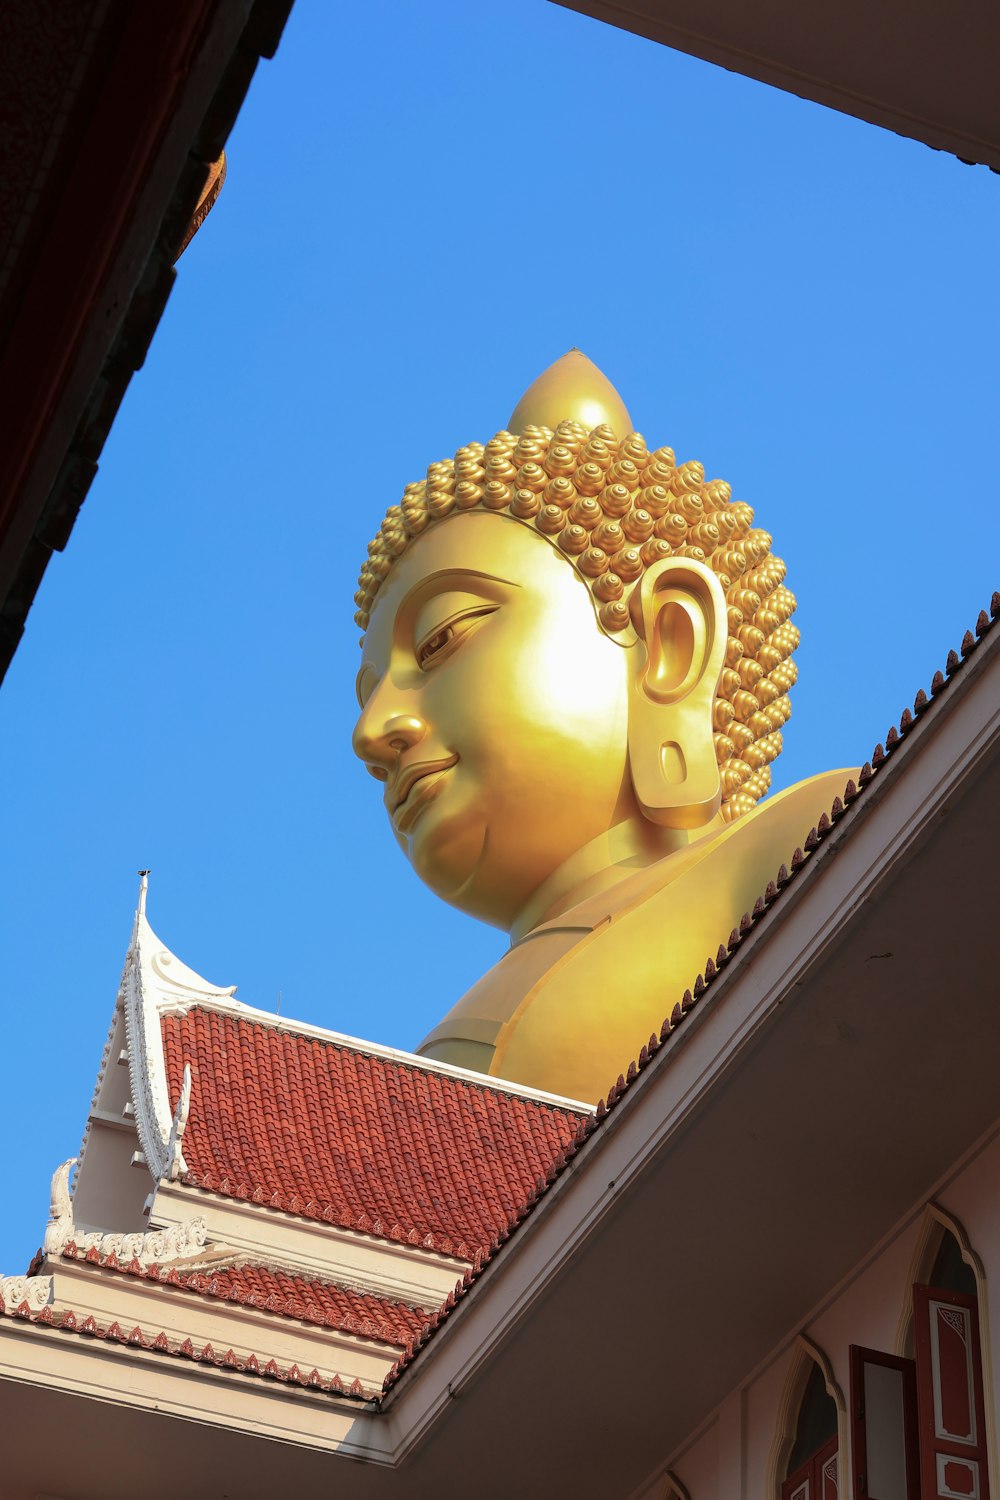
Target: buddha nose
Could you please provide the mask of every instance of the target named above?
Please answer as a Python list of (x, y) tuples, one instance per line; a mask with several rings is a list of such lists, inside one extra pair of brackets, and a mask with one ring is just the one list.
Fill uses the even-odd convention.
[(380, 721), (366, 709), (359, 720), (353, 735), (353, 747), (358, 757), (364, 761), (369, 771), (379, 780), (385, 780), (401, 755), (408, 749), (422, 741), (428, 730), (423, 720), (412, 714), (394, 714)]

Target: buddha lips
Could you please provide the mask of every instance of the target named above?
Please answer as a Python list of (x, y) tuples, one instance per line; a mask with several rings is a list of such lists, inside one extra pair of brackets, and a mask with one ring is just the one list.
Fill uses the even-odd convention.
[(672, 556), (702, 561), (716, 574), (726, 595), (728, 619), (727, 651), (714, 706), (715, 745), (727, 822), (749, 812), (771, 784), (769, 766), (782, 749), (781, 729), (791, 714), (788, 693), (798, 675), (791, 657), (800, 640), (791, 618), (797, 603), (784, 584), (785, 564), (771, 552), (771, 535), (753, 525), (753, 510), (743, 501), (732, 502), (729, 484), (719, 480), (706, 482), (699, 462), (677, 464), (671, 448), (650, 452), (637, 432), (619, 442), (607, 425), (588, 430), (573, 420), (556, 427), (527, 426), (519, 437), (503, 430), (484, 446), (475, 442), (459, 449), (453, 459), (430, 464), (424, 480), (407, 485), (400, 503), (389, 508), (360, 573), (355, 620), (364, 633), (382, 581), (413, 540), (435, 522), (465, 510), (491, 510), (533, 530), (561, 552), (589, 588), (601, 629), (613, 639), (631, 643), (631, 623), (626, 594), (647, 568)]

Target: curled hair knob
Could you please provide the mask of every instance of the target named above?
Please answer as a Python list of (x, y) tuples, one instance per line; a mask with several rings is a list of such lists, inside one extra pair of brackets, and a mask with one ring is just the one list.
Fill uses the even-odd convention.
[(627, 486), (621, 483), (613, 483), (606, 486), (601, 494), (600, 501), (601, 507), (605, 514), (612, 517), (619, 518), (627, 514), (631, 507), (631, 492)]
[(624, 592), (624, 585), (622, 579), (616, 574), (610, 571), (597, 578), (593, 586), (594, 597), (603, 602), (608, 603), (621, 599)]
[(639, 578), (643, 570), (643, 563), (639, 548), (632, 546), (621, 550), (613, 557), (611, 565), (613, 569), (626, 583), (634, 581)]
[(630, 617), (628, 605), (624, 600), (620, 600), (604, 603), (599, 612), (599, 617), (602, 624), (608, 631), (620, 631), (628, 627), (630, 623)]
[(560, 506), (553, 504), (545, 504), (536, 517), (536, 525), (540, 531), (547, 535), (554, 535), (563, 529), (565, 522), (565, 514)]
[(527, 489), (538, 492), (544, 489), (548, 481), (548, 477), (544, 469), (537, 463), (530, 461), (523, 464), (517, 472), (516, 477), (516, 482), (519, 489)]
[(538, 494), (529, 489), (518, 489), (510, 505), (511, 513), (521, 519), (529, 519), (537, 515), (543, 506)]
[(553, 477), (572, 474), (577, 465), (576, 453), (567, 445), (560, 443), (550, 447), (543, 461), (543, 466), (548, 474)]
[(672, 549), (669, 543), (661, 538), (651, 537), (643, 543), (640, 549), (640, 555), (646, 567), (650, 567), (672, 556)]
[(583, 464), (575, 470), (572, 477), (575, 486), (579, 494), (589, 496), (597, 496), (604, 487), (605, 481), (604, 471), (598, 463), (591, 461)]
[(504, 509), (509, 503), (511, 498), (510, 486), (502, 480), (492, 479), (485, 484), (483, 491), (483, 503), (486, 508), (494, 510)]
[(558, 505), (564, 510), (569, 508), (576, 498), (576, 490), (570, 478), (565, 475), (557, 475), (547, 482), (543, 491), (543, 495), (546, 502)]
[(588, 530), (593, 530), (602, 519), (602, 511), (596, 500), (591, 497), (578, 497), (571, 506), (568, 513), (569, 521), (582, 526)]
[(572, 556), (577, 556), (583, 553), (589, 546), (589, 535), (584, 527), (574, 524), (569, 524), (561, 531), (558, 538), (558, 544), (563, 551)]
[(475, 507), (482, 498), (483, 492), (479, 484), (469, 480), (462, 480), (456, 485), (455, 500), (457, 507), (462, 510), (467, 510)]
[(593, 544), (600, 547), (609, 554), (616, 552), (626, 544), (625, 534), (617, 521), (606, 520), (601, 522), (594, 530), (592, 537)]
[(643, 542), (652, 535), (654, 527), (654, 521), (649, 512), (641, 508), (634, 508), (622, 519), (622, 527), (626, 536), (633, 542), (638, 544)]
[(584, 575), (595, 579), (606, 573), (609, 567), (610, 560), (606, 552), (599, 547), (591, 546), (581, 554), (578, 564), (579, 569)]

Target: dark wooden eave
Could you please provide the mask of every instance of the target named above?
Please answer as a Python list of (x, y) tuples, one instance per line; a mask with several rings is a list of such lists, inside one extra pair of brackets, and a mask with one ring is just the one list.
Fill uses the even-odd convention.
[(613, 0), (555, 0), (569, 8), (917, 140), (962, 158), (1000, 171), (1000, 92), (996, 84), (996, 62), (1000, 49), (1000, 9), (993, 0), (959, 0), (946, 5), (937, 0), (840, 0), (832, 6), (793, 0)]
[(33, 0), (4, 7), (0, 20), (0, 397), (5, 442), (0, 447), (0, 678), (11, 661), (50, 554), (64, 548), (97, 468), (99, 455), (132, 373), (140, 367), (172, 286), (176, 257), (213, 162), (225, 144), (260, 57), (274, 55), (292, 0)]

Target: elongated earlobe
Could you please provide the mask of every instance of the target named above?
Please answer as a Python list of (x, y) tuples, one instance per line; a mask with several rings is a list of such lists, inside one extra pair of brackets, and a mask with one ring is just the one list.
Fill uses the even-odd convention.
[(713, 739), (713, 703), (725, 657), (727, 634), (726, 602), (719, 581), (708, 567), (692, 559), (671, 558), (647, 570), (630, 597), (630, 611), (637, 634), (636, 666), (629, 684), (629, 755), (633, 788), (642, 813), (652, 822), (677, 829), (704, 827), (719, 812), (722, 792)]

